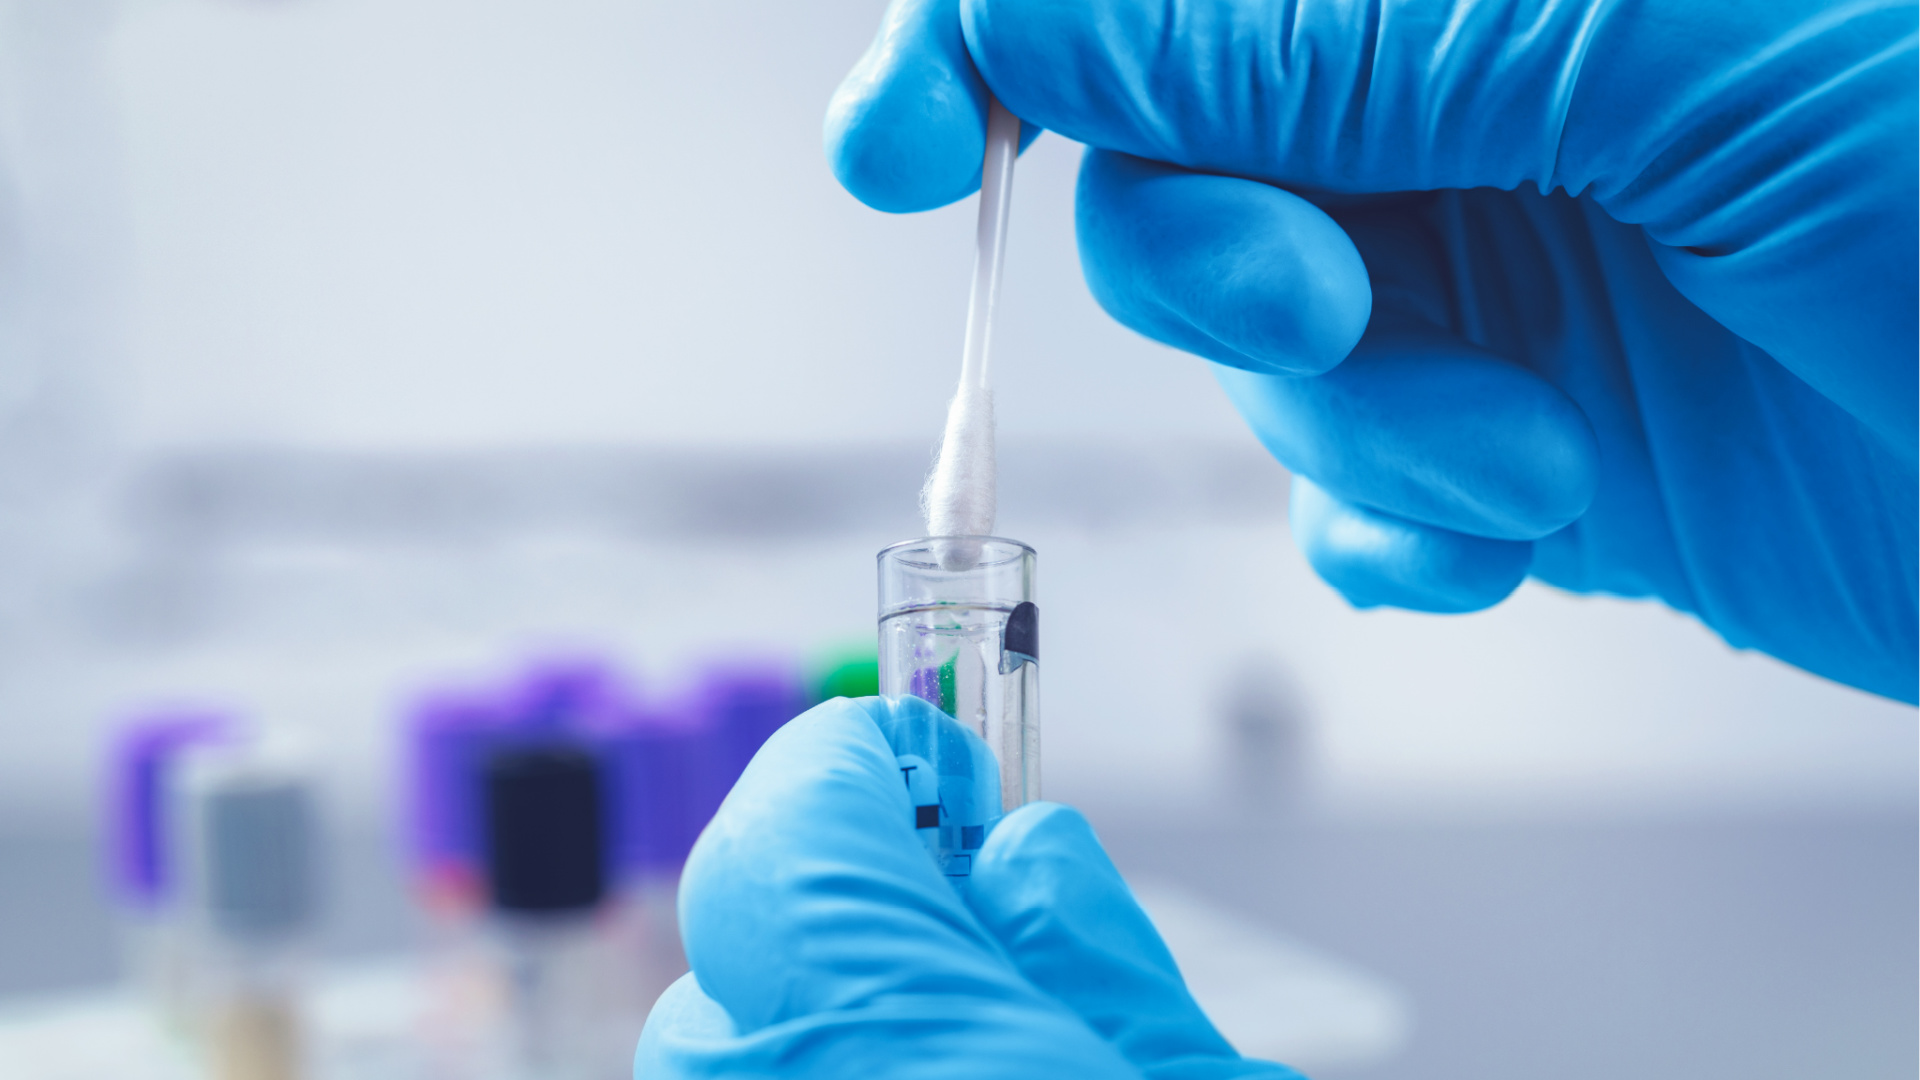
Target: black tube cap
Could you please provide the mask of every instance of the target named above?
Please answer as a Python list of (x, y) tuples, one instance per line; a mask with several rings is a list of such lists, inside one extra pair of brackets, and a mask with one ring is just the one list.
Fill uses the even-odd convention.
[(605, 890), (601, 784), (598, 763), (592, 756), (575, 748), (547, 747), (509, 749), (494, 756), (487, 765), (482, 784), (487, 872), (493, 906), (506, 911), (538, 913), (583, 910), (599, 904)]

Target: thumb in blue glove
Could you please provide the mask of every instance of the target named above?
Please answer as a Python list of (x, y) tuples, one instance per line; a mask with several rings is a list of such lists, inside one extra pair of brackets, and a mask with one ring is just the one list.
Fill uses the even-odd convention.
[(1059, 1078), (1298, 1079), (1286, 1067), (1239, 1058), (1189, 996), (1171, 955), (1077, 811), (1054, 804), (1033, 804), (1010, 813), (988, 834), (964, 898), (941, 876), (912, 827), (912, 808), (895, 759), (910, 734), (942, 719), (925, 701), (869, 699), (828, 701), (783, 727), (760, 751), (696, 846), (680, 884), (681, 927), (692, 971), (664, 994), (650, 1016), (636, 1055), (636, 1077), (666, 1080), (718, 1077)]

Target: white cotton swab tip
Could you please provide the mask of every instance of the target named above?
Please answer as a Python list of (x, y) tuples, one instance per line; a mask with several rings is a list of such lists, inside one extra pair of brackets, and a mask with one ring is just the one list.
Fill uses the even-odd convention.
[[(929, 536), (940, 538), (975, 538), (991, 536), (995, 520), (997, 496), (992, 390), (962, 382), (951, 403), (939, 455), (923, 489), (921, 502)], [(977, 539), (956, 539), (935, 546), (943, 568), (950, 570), (969, 570), (978, 560), (980, 545)]]
[(946, 540), (935, 548), (944, 569), (967, 570), (978, 562), (981, 538), (992, 534), (997, 504), (993, 402), (988, 376), (989, 347), (1003, 264), (1013, 169), (1018, 150), (1020, 121), (990, 96), (976, 236), (976, 251), (960, 383), (951, 404), (939, 454), (922, 490), (921, 504), (929, 536)]

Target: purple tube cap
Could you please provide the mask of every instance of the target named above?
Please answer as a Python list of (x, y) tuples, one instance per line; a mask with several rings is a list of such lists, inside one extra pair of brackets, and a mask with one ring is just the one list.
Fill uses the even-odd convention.
[(187, 748), (226, 740), (238, 734), (238, 724), (230, 714), (212, 709), (173, 709), (146, 713), (123, 724), (113, 740), (107, 785), (110, 860), (109, 877), (115, 889), (128, 904), (150, 909), (168, 901), (175, 876), (168, 847), (165, 814), (167, 775), (172, 761)]
[(508, 728), (511, 712), (498, 694), (456, 691), (431, 694), (420, 700), (406, 720), (407, 759), (408, 847), (417, 871), (429, 876), (444, 872), (457, 874), (471, 867), (476, 843), (472, 820), (472, 775), (484, 746)]
[(759, 660), (707, 665), (690, 700), (689, 708), (718, 730), (725, 756), (732, 762), (735, 777), (773, 732), (806, 709), (808, 702), (805, 680), (798, 664), (781, 660)]
[(582, 731), (605, 722), (607, 717), (624, 709), (635, 696), (611, 663), (594, 657), (561, 657), (539, 660), (525, 668), (507, 700), (514, 727), (535, 731)]
[(685, 701), (635, 703), (593, 731), (593, 743), (607, 765), (611, 791), (609, 840), (614, 863), (623, 874), (649, 875), (676, 872), (732, 782), (721, 732), (704, 713), (688, 708)]

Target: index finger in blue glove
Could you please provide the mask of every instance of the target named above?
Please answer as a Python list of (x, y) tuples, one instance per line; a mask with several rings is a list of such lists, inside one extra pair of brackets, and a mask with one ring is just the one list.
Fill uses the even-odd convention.
[(1265, 183), (1189, 171), (1122, 154), (1089, 151), (1078, 184), (1076, 228), (1083, 269), (1093, 295), (1116, 320), (1152, 338), (1215, 361), (1249, 371), (1301, 375), (1316, 374), (1337, 365), (1355, 345), (1368, 322), (1372, 299), (1367, 270), (1352, 241), (1325, 212), (1298, 196)]
[[(1221, 362), (1220, 378), (1258, 435), (1280, 461), (1341, 497), (1410, 519), (1478, 536), (1527, 540), (1551, 533), (1581, 515), (1593, 497), (1600, 465), (1593, 431), (1577, 405), (1545, 379), (1419, 317), (1416, 301), (1393, 279), (1403, 268), (1384, 261), (1389, 289), (1377, 310), (1368, 305), (1368, 271), (1348, 236), (1314, 205), (1258, 181), (1204, 175), (1107, 151), (1089, 151), (1082, 170), (1077, 209), (1082, 263), (1096, 297), (1121, 323)], [(1289, 376), (1334, 366), (1372, 316), (1373, 323), (1352, 358), (1314, 379)]]
[(793, 720), (763, 746), (698, 842), (683, 874), (680, 897), (682, 935), (695, 980), (681, 983), (650, 1019), (637, 1060), (650, 1078), (738, 1075), (940, 1077), (1134, 1077), (1138, 1073), (1080, 1019), (1026, 981), (936, 868), (911, 826), (912, 809), (883, 727), (900, 721), (899, 711), (933, 710), (926, 702), (835, 699)]

